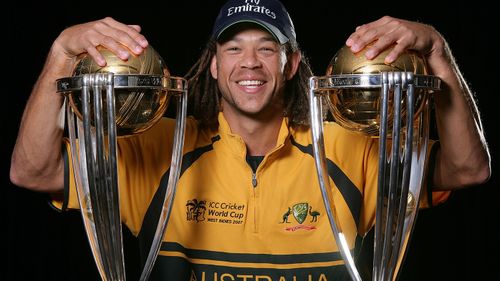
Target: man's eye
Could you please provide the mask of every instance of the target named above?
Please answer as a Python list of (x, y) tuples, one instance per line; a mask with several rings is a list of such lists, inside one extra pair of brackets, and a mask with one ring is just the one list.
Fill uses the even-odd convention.
[(275, 51), (275, 49), (273, 48), (264, 47), (260, 48), (261, 51), (267, 53), (274, 53)]

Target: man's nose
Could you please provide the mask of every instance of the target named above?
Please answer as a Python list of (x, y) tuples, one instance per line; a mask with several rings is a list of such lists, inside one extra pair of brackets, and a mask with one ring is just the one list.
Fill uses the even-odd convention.
[(241, 67), (248, 68), (252, 69), (257, 68), (261, 66), (261, 62), (260, 61), (256, 50), (248, 50), (243, 53), (243, 56), (241, 60)]

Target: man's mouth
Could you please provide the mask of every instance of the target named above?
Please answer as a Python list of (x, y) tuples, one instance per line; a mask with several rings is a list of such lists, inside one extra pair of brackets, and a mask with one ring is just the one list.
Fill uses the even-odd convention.
[(258, 80), (241, 80), (243, 81), (238, 81), (238, 85), (246, 87), (256, 87), (260, 86), (264, 84), (264, 81)]

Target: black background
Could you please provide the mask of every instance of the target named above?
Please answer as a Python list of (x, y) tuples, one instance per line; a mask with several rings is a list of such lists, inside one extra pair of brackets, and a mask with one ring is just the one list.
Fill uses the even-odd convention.
[[(186, 1), (182, 3), (169, 1), (154, 4), (138, 0), (134, 4), (94, 2), (51, 3), (14, 1), (14, 8), (4, 10), (8, 20), (3, 40), (3, 56), (7, 61), (2, 80), (3, 90), (0, 128), (1, 166), (1, 205), (5, 215), (2, 224), (7, 226), (7, 235), (1, 251), (7, 259), (6, 268), (0, 271), (0, 280), (99, 280), (91, 255), (78, 212), (60, 214), (48, 207), (46, 195), (27, 191), (11, 184), (8, 177), (9, 162), (23, 109), (53, 41), (64, 28), (75, 24), (110, 16), (125, 23), (141, 25), (145, 36), (161, 55), (174, 75), (184, 75), (197, 58), (207, 38), (222, 1)], [(498, 100), (499, 55), (497, 46), (499, 22), (493, 8), (478, 1), (458, 2), (419, 1), (402, 3), (379, 2), (370, 4), (351, 1), (311, 1), (285, 1), (295, 25), (299, 43), (309, 58), (316, 76), (323, 74), (332, 56), (357, 26), (387, 15), (428, 23), (436, 27), (449, 42), (460, 68), (476, 95), (493, 159), (493, 177), (487, 184), (455, 192), (448, 202), (438, 207), (420, 212), (407, 259), (400, 280), (500, 280), (499, 257), (499, 236), (496, 232), (499, 223), (500, 209), (496, 162), (498, 147), (498, 130), (495, 101)], [(134, 242), (127, 233), (127, 256), (135, 252)]]

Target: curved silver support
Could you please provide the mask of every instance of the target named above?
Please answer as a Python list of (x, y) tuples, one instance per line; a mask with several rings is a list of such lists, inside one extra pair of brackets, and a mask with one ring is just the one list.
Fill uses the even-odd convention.
[[(397, 233), (402, 233), (395, 237), (394, 249), (397, 251), (398, 255), (393, 255), (389, 267), (392, 271), (387, 275), (387, 280), (396, 280), (401, 265), (404, 260), (418, 212), (421, 192), (423, 187), (424, 169), (426, 165), (429, 136), (429, 105), (427, 99), (422, 110), (417, 116), (413, 116), (413, 120), (412, 132), (408, 131), (408, 135), (412, 134), (413, 138), (411, 142), (407, 144), (411, 151), (411, 155), (406, 156), (409, 163), (408, 179), (402, 181), (407, 184), (406, 193), (401, 195), (401, 201), (405, 200), (406, 204), (400, 203), (401, 208), (399, 212)], [(410, 83), (407, 90), (407, 99), (410, 99), (414, 92)]]
[(116, 149), (116, 130), (114, 116), (114, 98), (113, 73), (101, 73), (99, 74), (87, 74), (81, 77), (82, 85), (82, 120), (75, 118), (76, 114), (67, 101), (68, 124), (72, 157), (72, 162), (74, 169), (78, 198), (82, 211), (82, 216), (91, 247), (102, 280), (125, 280), (125, 271), (119, 201)]
[[(391, 281), (395, 279), (399, 271), (400, 266), (404, 258), (417, 213), (427, 150), (429, 120), (423, 116), (428, 115), (428, 103), (426, 99), (422, 110), (417, 117), (414, 116), (415, 110), (414, 76), (410, 72), (399, 72), (383, 74), (382, 102), (381, 121), (379, 149), (379, 171), (376, 227), (375, 236), (373, 272), (374, 280), (386, 280)], [(386, 134), (388, 121), (388, 90), (393, 90), (393, 121), (390, 156), (387, 160)], [(400, 106), (403, 93), (406, 93), (406, 126), (401, 126), (403, 113)]]
[[(400, 184), (396, 184), (398, 190), (394, 196), (395, 204), (395, 213), (391, 216), (397, 221), (393, 225), (395, 236), (392, 242), (387, 247), (393, 252), (389, 261), (388, 267), (388, 275), (392, 280), (400, 251), (400, 247), (403, 234), (404, 219), (406, 215), (409, 187), (409, 180), (411, 168), (411, 157), (413, 149), (413, 124), (415, 103), (413, 83), (413, 73), (405, 72), (401, 73), (394, 73), (401, 76), (401, 83), (395, 85), (395, 97), (397, 92), (400, 92), (400, 100), (402, 99), (401, 92), (406, 89), (406, 132), (404, 135), (405, 139), (403, 151), (403, 158), (398, 157), (390, 160), (398, 159), (395, 165), (398, 169), (402, 166), (403, 169)], [(394, 119), (401, 119), (402, 112), (401, 108), (394, 106)], [(396, 139), (395, 135), (401, 134), (401, 126), (397, 127), (393, 125), (393, 142)], [(401, 146), (399, 145), (395, 148), (399, 151)], [(386, 229), (390, 226), (386, 224)], [(399, 135), (397, 138), (399, 140)]]
[[(379, 167), (377, 187), (378, 188), (377, 195), (377, 201), (376, 222), (383, 222), (384, 212), (385, 208), (381, 207), (385, 205), (385, 199), (388, 195), (384, 188), (387, 175), (386, 167), (387, 165), (387, 155), (386, 150), (388, 138), (387, 135), (388, 119), (386, 118), (388, 115), (388, 102), (381, 102), (381, 116), (379, 134)], [(374, 250), (373, 271), (373, 279), (378, 280), (383, 268), (382, 263), (381, 265), (383, 243), (382, 239), (375, 239), (374, 240)], [(385, 72), (381, 74), (382, 78), (381, 99), (383, 101), (388, 101), (389, 89), (389, 73)], [(382, 227), (382, 223), (375, 223), (375, 237), (383, 237), (384, 233), (384, 228)]]
[[(383, 72), (379, 74), (357, 74), (335, 75), (310, 78), (310, 93), (309, 97), (311, 117), (311, 126), (314, 156), (321, 190), (327, 213), (334, 235), (352, 280), (361, 280), (348, 247), (335, 211), (330, 202), (333, 191), (330, 187), (326, 165), (322, 125), (321, 100), (323, 92), (334, 89), (380, 88), (379, 164), (377, 203), (374, 246), (373, 280), (382, 281), (395, 281), (405, 255), (418, 211), (420, 194), (422, 187), (429, 135), (429, 105), (427, 95), (424, 99), (422, 108), (415, 117), (415, 89), (421, 88), (428, 91), (419, 94), (428, 95), (430, 91), (440, 90), (441, 80), (435, 76), (423, 75), (415, 75), (410, 72)], [(406, 114), (403, 113), (402, 98), (406, 98)], [(390, 95), (392, 95), (392, 110), (389, 105)], [(392, 115), (392, 128), (387, 127), (391, 124), (388, 118)], [(392, 130), (392, 136), (387, 134)]]
[(353, 257), (351, 254), (347, 240), (341, 228), (335, 208), (332, 208), (333, 205), (329, 198), (333, 199), (332, 192), (328, 176), (328, 171), (324, 146), (323, 129), (323, 119), (321, 97), (316, 95), (315, 91), (318, 81), (315, 77), (311, 77), (309, 81), (310, 89), (309, 97), (310, 109), (310, 116), (313, 145), (313, 151), (322, 197), (333, 234), (337, 243), (337, 246), (346, 265), (352, 280), (361, 281), (361, 277), (355, 265)]
[(188, 98), (187, 93), (187, 83), (183, 79), (171, 84), (178, 93), (175, 96), (177, 100), (177, 107), (176, 124), (173, 143), (173, 150), (170, 169), (169, 180), (167, 187), (162, 209), (150, 250), (145, 264), (140, 277), (140, 281), (144, 281), (148, 279), (161, 247), (161, 243), (166, 230), (172, 207), (172, 203), (174, 198), (178, 181), (180, 176), (182, 161), (182, 156), (185, 133), (185, 122), (187, 110), (187, 102)]
[[(377, 211), (382, 213), (382, 219), (380, 222), (384, 225), (382, 233), (375, 233), (382, 235), (375, 238), (376, 242), (383, 240), (382, 247), (376, 247), (376, 251), (380, 250), (381, 254), (376, 253), (375, 256), (381, 257), (381, 260), (374, 260), (374, 263), (379, 261), (379, 280), (386, 280), (385, 276), (391, 276), (394, 269), (390, 267), (394, 258), (399, 252), (399, 247), (401, 231), (400, 219), (405, 215), (398, 212), (402, 209), (406, 211), (406, 206), (409, 180), (408, 175), (410, 167), (409, 156), (411, 153), (412, 131), (413, 125), (406, 126), (407, 133), (405, 142), (402, 144), (401, 135), (403, 126), (401, 102), (403, 93), (404, 81), (404, 73), (396, 72), (392, 72), (388, 74), (389, 85), (388, 89), (393, 89), (393, 118), (391, 156), (388, 163), (383, 163), (379, 160), (379, 165), (387, 165), (385, 169), (389, 168), (389, 174), (385, 175), (379, 174), (379, 192), (387, 196), (384, 200), (388, 203), (377, 206)], [(411, 93), (410, 103), (407, 106), (407, 124), (411, 124), (413, 119), (413, 93)], [(388, 120), (388, 114), (381, 114), (381, 120)], [(379, 151), (384, 152), (387, 146), (379, 145)], [(383, 105), (389, 102), (387, 100), (382, 100)], [(389, 179), (387, 184), (387, 175)]]
[[(74, 91), (81, 91), (82, 104), (81, 117), (66, 99), (68, 125), (73, 169), (79, 202), (86, 232), (99, 273), (103, 280), (118, 281), (125, 280), (126, 276), (121, 225), (117, 167), (117, 124), (115, 108), (115, 94), (114, 90), (118, 88), (134, 90), (154, 89), (164, 91), (170, 91), (178, 100), (176, 126), (174, 134), (173, 151), (169, 180), (165, 197), (163, 209), (149, 254), (141, 276), (141, 280), (147, 280), (156, 259), (167, 224), (180, 173), (185, 129), (185, 121), (187, 109), (187, 83), (183, 78), (142, 75), (115, 75), (111, 73), (95, 73), (74, 77), (58, 79), (57, 84), (58, 92), (67, 93)], [(141, 96), (129, 102), (137, 103)]]
[[(74, 169), (78, 200), (80, 205), (84, 225), (91, 248), (100, 276), (106, 276), (101, 253), (97, 237), (94, 216), (90, 202), (89, 189), (89, 185), (87, 169), (86, 154), (84, 139), (78, 139), (76, 135), (83, 136), (83, 125), (82, 121), (75, 117), (76, 115), (66, 97), (66, 110), (68, 122), (68, 129), (71, 151), (79, 151), (79, 153), (72, 153), (72, 164)], [(89, 98), (88, 77), (83, 80), (86, 80), (85, 85), (82, 90), (82, 98), (87, 102)]]

